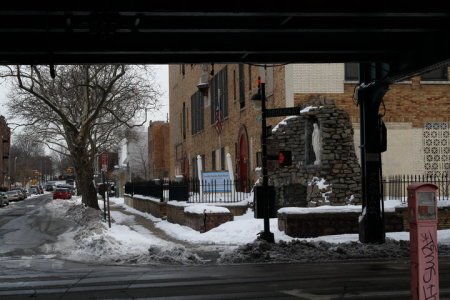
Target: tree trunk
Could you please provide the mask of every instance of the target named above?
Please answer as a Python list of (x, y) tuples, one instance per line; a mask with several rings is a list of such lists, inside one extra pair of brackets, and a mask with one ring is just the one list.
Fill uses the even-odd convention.
[(98, 204), (97, 196), (97, 192), (93, 182), (94, 178), (93, 177), (94, 173), (92, 164), (90, 159), (81, 154), (78, 158), (74, 158), (77, 180), (78, 188), (80, 193), (82, 197), (82, 203), (89, 207), (94, 208), (99, 210), (100, 208)]

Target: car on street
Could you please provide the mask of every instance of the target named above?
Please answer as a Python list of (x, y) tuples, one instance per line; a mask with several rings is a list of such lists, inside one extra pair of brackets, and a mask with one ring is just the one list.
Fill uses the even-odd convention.
[(71, 185), (67, 184), (60, 184), (55, 187), (57, 188), (64, 188), (69, 190), (71, 194), (71, 195), (75, 195), (76, 194), (75, 187)]
[(55, 185), (52, 183), (46, 183), (44, 187), (45, 191), (53, 191), (55, 189)]
[(8, 199), (9, 202), (16, 201), (18, 201), (23, 200), (23, 196), (21, 192), (18, 190), (11, 190), (6, 192)]
[(38, 194), (43, 194), (43, 190), (42, 186), (34, 185), (29, 188), (35, 188), (37, 190)]
[(28, 190), (31, 195), (35, 195), (40, 194), (37, 188), (35, 187), (30, 187), (29, 190)]
[(6, 192), (0, 192), (0, 207), (2, 207), (6, 205), (9, 205), (9, 200), (7, 195)]
[(54, 192), (53, 193), (53, 199), (71, 199), (71, 195), (72, 196), (69, 190), (65, 188), (56, 188)]
[(10, 190), (12, 191), (16, 191), (18, 192), (20, 196), (20, 200), (23, 200), (27, 198), (28, 196), (27, 191), (25, 189), (19, 188), (14, 188)]

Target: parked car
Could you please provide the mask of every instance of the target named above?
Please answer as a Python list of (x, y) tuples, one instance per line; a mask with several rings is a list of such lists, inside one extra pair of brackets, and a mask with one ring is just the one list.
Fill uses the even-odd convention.
[(29, 189), (29, 193), (33, 195), (34, 194), (39, 194), (38, 188), (36, 187), (30, 187)]
[(46, 185), (45, 183), (44, 189), (45, 187), (45, 191), (53, 191), (55, 187), (55, 185), (51, 183), (47, 183)]
[(2, 207), (6, 205), (9, 205), (9, 200), (7, 195), (6, 192), (0, 192), (0, 207)]
[(69, 190), (71, 194), (71, 195), (75, 195), (76, 193), (74, 186), (67, 184), (59, 184), (61, 185), (57, 185), (56, 188), (64, 188)]
[(71, 195), (72, 196), (69, 190), (65, 188), (57, 188), (53, 193), (53, 199), (71, 199)]
[(23, 196), (21, 192), (18, 190), (11, 190), (6, 192), (8, 199), (9, 202), (16, 201), (18, 201), (23, 200)]
[(43, 190), (42, 186), (34, 185), (29, 188), (34, 188), (36, 189), (38, 194), (43, 194)]
[(27, 198), (28, 196), (26, 190), (21, 188), (14, 188), (10, 190), (13, 191), (18, 191), (18, 192), (20, 196), (20, 200), (23, 200)]

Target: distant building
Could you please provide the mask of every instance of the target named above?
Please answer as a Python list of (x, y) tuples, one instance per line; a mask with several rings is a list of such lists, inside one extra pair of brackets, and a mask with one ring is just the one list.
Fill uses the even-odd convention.
[(0, 115), (0, 135), (1, 139), (0, 156), (1, 157), (0, 162), (0, 187), (5, 187), (10, 184), (10, 171), (9, 167), (10, 163), (10, 144), (11, 132), (4, 117)]
[(148, 153), (148, 135), (147, 128), (131, 129), (127, 138), (122, 140), (118, 149), (118, 160), (119, 172), (127, 174), (126, 179), (127, 181), (136, 180), (149, 180)]
[(164, 178), (169, 176), (170, 164), (169, 129), (169, 123), (162, 121), (157, 121), (155, 122), (150, 122), (148, 132), (148, 144), (149, 178), (152, 179), (160, 178)]
[(94, 169), (95, 173), (98, 174), (102, 173), (102, 168), (103, 164), (102, 157), (105, 154), (107, 158), (106, 163), (106, 169), (105, 173), (110, 174), (115, 171), (115, 166), (118, 165), (118, 153), (116, 152), (105, 152), (100, 154), (96, 157)]

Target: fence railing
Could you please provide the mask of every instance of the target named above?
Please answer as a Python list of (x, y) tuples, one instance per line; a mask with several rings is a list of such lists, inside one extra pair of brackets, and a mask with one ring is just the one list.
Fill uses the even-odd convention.
[(432, 183), (438, 186), (437, 194), (436, 196), (437, 200), (450, 200), (449, 196), (450, 192), (450, 178), (449, 174), (445, 174), (441, 175), (395, 175), (389, 176), (383, 179), (384, 193), (385, 199), (391, 200), (398, 199), (402, 200), (402, 202), (407, 202), (407, 189), (408, 185), (419, 182), (425, 182)]
[(206, 203), (223, 202), (230, 203), (243, 201), (249, 197), (249, 193), (253, 185), (250, 181), (236, 180), (200, 180), (196, 178), (182, 181), (165, 181), (129, 182), (125, 184), (125, 193), (132, 195), (137, 194), (157, 198), (162, 202), (170, 200), (185, 201), (192, 203)]

